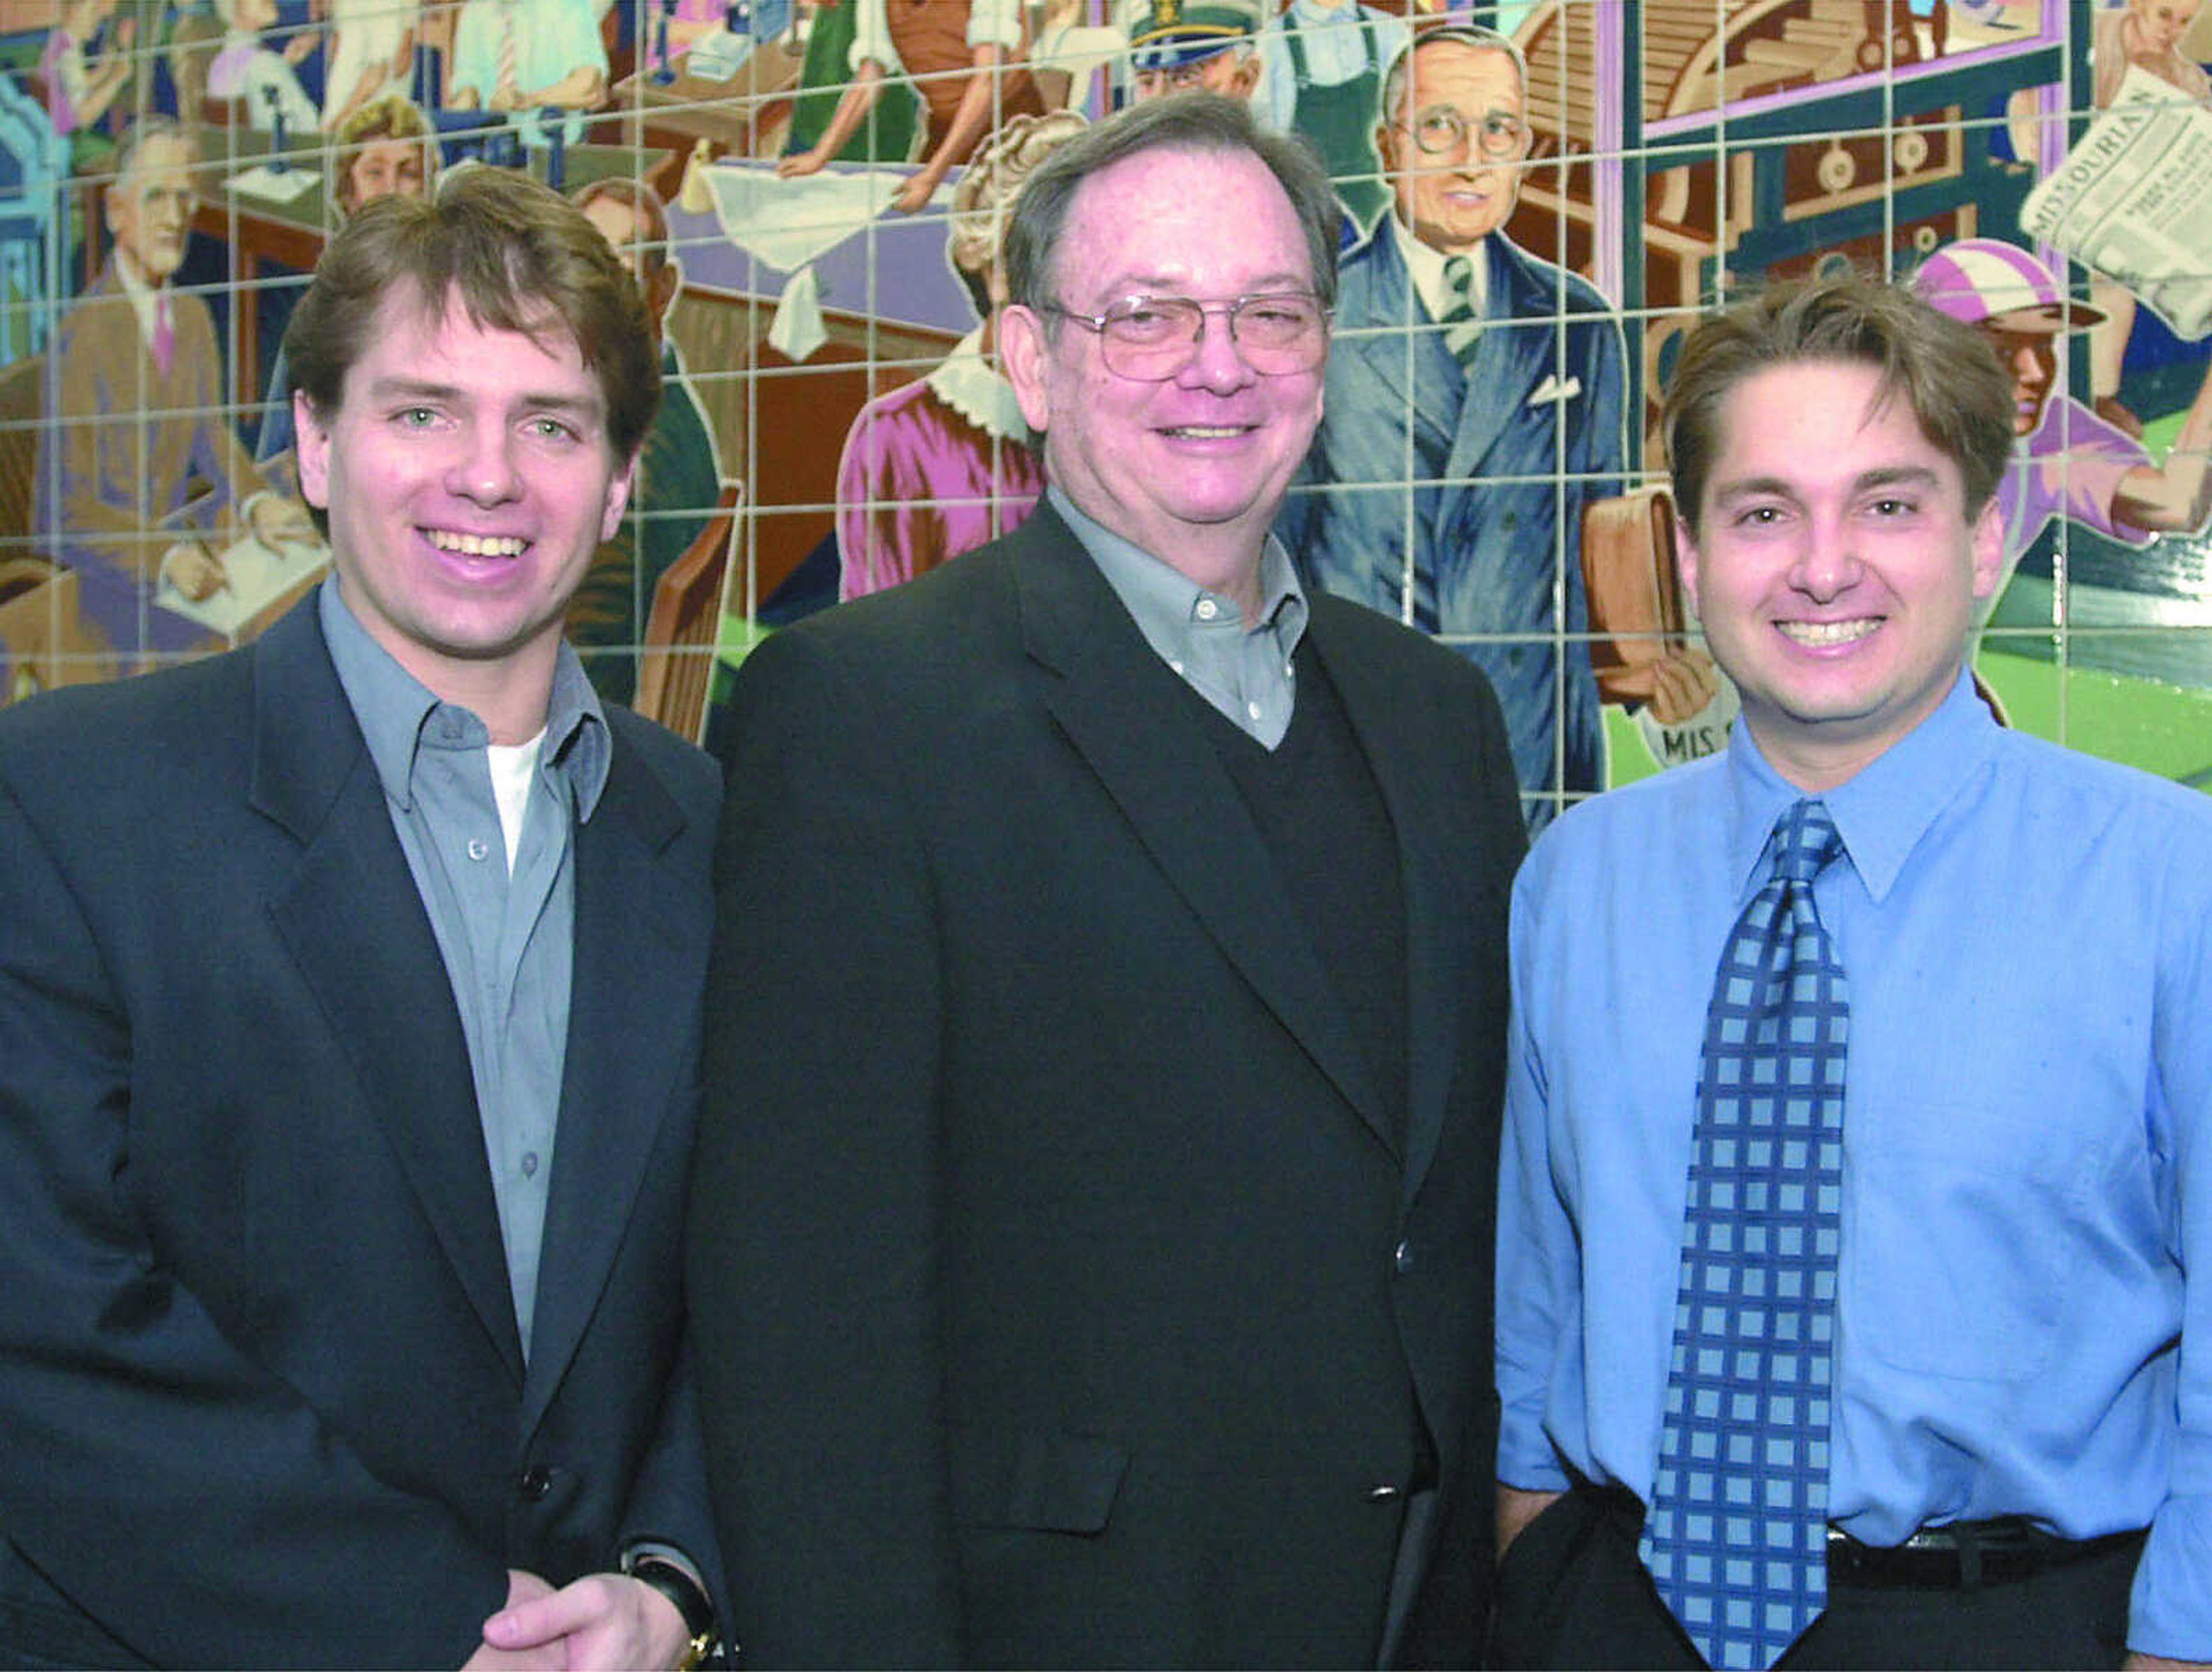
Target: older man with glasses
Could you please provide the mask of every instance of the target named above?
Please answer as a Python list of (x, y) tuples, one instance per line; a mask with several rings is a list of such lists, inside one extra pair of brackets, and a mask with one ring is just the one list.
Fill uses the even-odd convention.
[(1471, 1665), (1488, 1602), (1492, 1220), (1503, 1062), (1502, 899), (1523, 844), (1500, 713), (1479, 672), (1373, 611), (1304, 592), (1269, 527), (1319, 418), (1339, 212), (1313, 155), (1216, 94), (1145, 103), (1071, 141), (1033, 174), (1008, 227), (1000, 352), (1045, 460), (1044, 502), (1012, 536), (769, 639), (738, 675), (689, 1271), (718, 1524), (732, 1546), (737, 1636), (763, 1665)]
[(1471, 25), (1428, 30), (1390, 66), (1375, 135), (1395, 205), (1346, 258), (1323, 426), (1279, 528), (1305, 580), (1444, 637), (1487, 676), (1504, 704), (1531, 830), (1547, 822), (1565, 800), (1603, 787), (1604, 762), (1599, 696), (1585, 642), (1588, 621), (1579, 549), (1583, 508), (1620, 489), (1626, 458), (1626, 352), (1607, 301), (1585, 281), (1520, 248), (1506, 234), (1531, 145), (1522, 57), (1507, 37)]

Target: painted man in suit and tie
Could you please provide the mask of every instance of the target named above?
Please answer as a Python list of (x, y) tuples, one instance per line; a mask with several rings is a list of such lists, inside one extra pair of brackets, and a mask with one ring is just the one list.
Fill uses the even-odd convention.
[(172, 119), (149, 115), (133, 127), (116, 152), (116, 173), (102, 197), (115, 247), (100, 277), (63, 317), (48, 363), (46, 414), (34, 485), (33, 526), (52, 550), (78, 573), (81, 609), (118, 653), (176, 651), (203, 644), (206, 629), (156, 604), (163, 582), (190, 600), (205, 599), (226, 583), (217, 548), (247, 532), (270, 545), (315, 538), (305, 506), (270, 491), (234, 430), (221, 387), (222, 363), (208, 303), (171, 283), (184, 258), (196, 199), (192, 140)]
[(1453, 26), (1423, 33), (1389, 68), (1375, 142), (1395, 192), (1394, 207), (1346, 258), (1323, 424), (1279, 529), (1308, 581), (1445, 637), (1488, 676), (1504, 708), (1531, 828), (1541, 826), (1565, 798), (1602, 787), (1604, 763), (1599, 697), (1586, 647), (1572, 636), (1588, 630), (1579, 528), (1586, 503), (1619, 491), (1626, 458), (1624, 344), (1604, 297), (1581, 278), (1518, 247), (1505, 234), (1530, 143), (1522, 61), (1510, 40), (1484, 28)]
[(690, 1266), (714, 1508), (735, 1585), (734, 1630), (764, 1664), (1469, 1665), (1487, 1607), (1490, 1213), (1502, 1067), (1501, 898), (1523, 844), (1500, 714), (1478, 672), (1374, 611), (1304, 591), (1269, 526), (1319, 415), (1340, 211), (1313, 155), (1219, 95), (1194, 93), (1142, 104), (1068, 141), (1030, 178), (1007, 228), (1000, 353), (1045, 456), (1045, 501), (1012, 535), (770, 638), (740, 671), (718, 883), (718, 942)]
[(684, 1349), (678, 1233), (693, 1117), (716, 771), (703, 756), (594, 695), (560, 632), (564, 603), (622, 514), (659, 389), (653, 341), (635, 285), (580, 213), (520, 176), (483, 168), (432, 199), (387, 198), (340, 230), (289, 326), (304, 490), (328, 523), (333, 578), (246, 649), (149, 678), (58, 693), (0, 714), (0, 1659), (64, 1665), (672, 1666), (706, 1647), (718, 1572)]

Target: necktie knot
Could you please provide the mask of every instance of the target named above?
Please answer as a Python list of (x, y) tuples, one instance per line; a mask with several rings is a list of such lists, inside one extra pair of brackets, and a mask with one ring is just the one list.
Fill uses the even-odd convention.
[(1453, 255), (1446, 259), (1443, 269), (1445, 284), (1452, 300), (1454, 312), (1469, 313), (1473, 311), (1474, 267), (1471, 258), (1464, 255)]
[(1771, 875), (1782, 880), (1808, 885), (1843, 852), (1842, 840), (1825, 803), (1818, 800), (1809, 799), (1796, 801), (1779, 817), (1769, 838), (1768, 853)]

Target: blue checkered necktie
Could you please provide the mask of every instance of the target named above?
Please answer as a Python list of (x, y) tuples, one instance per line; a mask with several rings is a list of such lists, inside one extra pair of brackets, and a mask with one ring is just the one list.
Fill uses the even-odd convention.
[(1657, 1474), (1641, 1552), (1662, 1596), (1713, 1668), (1769, 1668), (1824, 1608), (1829, 1432), (1848, 1015), (1846, 977), (1815, 906), (1813, 881), (1843, 848), (1824, 804), (1800, 800), (1779, 818), (1766, 846), (1769, 874), (1734, 927), (1717, 976), (1704, 1039), (1672, 1353)]
[(1443, 272), (1450, 300), (1438, 320), (1444, 344), (1464, 368), (1471, 362), (1483, 322), (1474, 304), (1474, 274), (1472, 258), (1461, 254), (1447, 258)]

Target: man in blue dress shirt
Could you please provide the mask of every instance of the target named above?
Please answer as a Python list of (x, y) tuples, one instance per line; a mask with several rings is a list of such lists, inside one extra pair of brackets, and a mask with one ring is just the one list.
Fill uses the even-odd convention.
[[(1805, 1554), (1826, 1572), (1804, 1633), (1775, 1650), (1792, 1665), (2071, 1666), (2212, 1658), (2212, 1368), (2184, 1350), (2212, 1255), (2212, 803), (2170, 784), (1997, 727), (1965, 672), (1975, 606), (2002, 571), (2002, 521), (1991, 496), (2010, 453), (2010, 396), (2002, 372), (1972, 335), (1899, 291), (1849, 278), (1781, 289), (1703, 325), (1685, 344), (1668, 415), (1685, 575), (1714, 654), (1742, 693), (1742, 719), (1725, 754), (1571, 810), (1522, 869), (1513, 902), (1514, 1023), (1499, 1222), (1500, 1614), (1493, 1653), (1507, 1665), (1698, 1665), (1692, 1614), (1652, 1580), (1663, 1505), (1698, 1468), (1660, 1466), (1692, 1310), (1676, 1304), (1693, 1148), (1701, 1158), (1701, 1041), (1723, 944), (1762, 880), (1769, 829), (1811, 797), (1842, 843), (1808, 892), (1850, 995), (1832, 1282), (1808, 1458), (1821, 1460)], [(1717, 1465), (1717, 1494), (1771, 1548), (1793, 1535), (1731, 1460)], [(1764, 1230), (1741, 1206), (1722, 1219), (1711, 1240), (1746, 1244)], [(1728, 1405), (1720, 1452), (1773, 1414)], [(1741, 1262), (1741, 1292), (1772, 1284), (1778, 1262)]]

